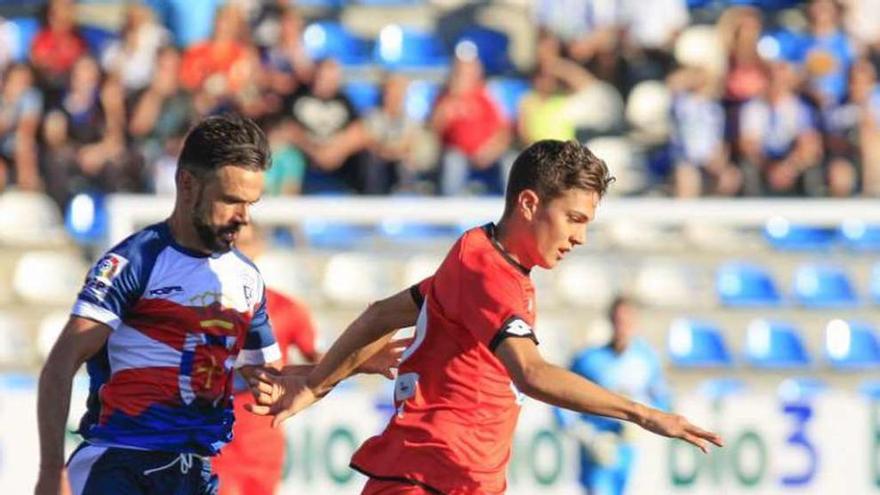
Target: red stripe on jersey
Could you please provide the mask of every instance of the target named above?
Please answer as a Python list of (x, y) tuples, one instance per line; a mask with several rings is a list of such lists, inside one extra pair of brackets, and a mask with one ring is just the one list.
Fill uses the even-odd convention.
[(137, 416), (144, 412), (148, 407), (158, 404), (165, 404), (172, 405), (180, 403), (180, 394), (178, 385), (179, 367), (154, 367), (117, 371), (100, 390), (100, 397), (102, 406), (99, 423), (104, 424), (115, 411), (119, 411), (129, 416)]
[(234, 336), (238, 338), (237, 349), (241, 348), (245, 336), (248, 330), (252, 316), (252, 312), (242, 313), (230, 308), (224, 308), (220, 302), (213, 302), (203, 307), (182, 305), (163, 299), (140, 299), (125, 316), (124, 323), (136, 329), (155, 340), (162, 342), (178, 350), (182, 350), (187, 333), (200, 333), (221, 336)]

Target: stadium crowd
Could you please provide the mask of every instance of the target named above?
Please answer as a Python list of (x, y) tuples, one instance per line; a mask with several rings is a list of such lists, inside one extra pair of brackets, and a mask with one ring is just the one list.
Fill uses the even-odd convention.
[[(257, 120), (271, 138), (274, 166), (267, 176), (267, 194), (501, 194), (508, 166), (517, 149), (542, 138), (589, 140), (622, 136), (644, 178), (633, 194), (751, 196), (766, 195), (843, 197), (880, 194), (880, 87), (877, 82), (880, 29), (874, 0), (726, 2), (663, 0), (646, 8), (636, 0), (543, 0), (530, 4), (536, 41), (533, 67), (524, 70), (487, 64), (479, 45), (461, 43), (447, 47), (452, 64), (438, 76), (439, 90), (422, 119), (407, 110), (407, 96), (415, 76), (406, 70), (388, 70), (381, 73), (375, 106), (353, 102), (347, 65), (332, 57), (313, 56), (303, 38), (310, 19), (288, 2), (229, 2), (218, 7), (210, 39), (190, 42), (160, 20), (151, 2), (129, 4), (121, 30), (99, 44), (88, 42), (71, 0), (52, 0), (45, 5), (39, 28), (21, 60), (4, 52), (0, 93), (0, 189), (43, 190), (62, 207), (79, 191), (171, 193), (177, 153), (188, 127), (203, 116), (234, 110)], [(508, 112), (487, 85), (497, 76), (528, 82)], [(638, 105), (663, 109), (656, 122), (639, 121)], [(715, 41), (722, 57), (702, 56)], [(9, 37), (8, 22), (2, 23), (0, 36)]]

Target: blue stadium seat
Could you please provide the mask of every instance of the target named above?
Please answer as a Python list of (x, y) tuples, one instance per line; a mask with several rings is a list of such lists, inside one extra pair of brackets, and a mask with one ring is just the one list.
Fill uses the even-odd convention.
[(832, 247), (838, 240), (838, 232), (836, 228), (807, 225), (793, 225), (787, 220), (777, 217), (768, 221), (765, 227), (764, 236), (772, 247), (779, 250), (796, 251), (826, 250)]
[(801, 402), (811, 399), (817, 395), (827, 391), (829, 387), (827, 383), (819, 378), (806, 376), (804, 377), (790, 377), (783, 380), (778, 387), (777, 391), (778, 395), (783, 402)]
[(869, 225), (862, 221), (856, 221), (852, 220), (843, 222), (840, 229), (840, 236), (845, 246), (856, 251), (880, 251), (880, 225)]
[(733, 361), (721, 331), (714, 323), (691, 319), (677, 319), (671, 324), (668, 335), (668, 353), (670, 361), (676, 366), (690, 368), (720, 368), (732, 366)]
[(805, 54), (807, 44), (809, 40), (805, 35), (784, 29), (779, 29), (765, 33), (759, 40), (758, 49), (763, 57), (772, 60), (783, 60), (793, 62), (798, 62), (802, 60)]
[(357, 66), (371, 63), (371, 42), (358, 37), (337, 21), (319, 21), (309, 25), (303, 32), (303, 40), (308, 54), (314, 59), (333, 58), (339, 61), (343, 66)]
[(449, 56), (446, 48), (442, 40), (434, 34), (407, 27), (391, 24), (381, 30), (374, 51), (375, 60), (389, 70), (423, 70), (440, 69), (445, 70), (449, 68)]
[(440, 240), (453, 240), (459, 236), (458, 229), (454, 226), (415, 222), (383, 221), (379, 227), (379, 232), (386, 238), (395, 243), (405, 243), (410, 244), (435, 241)]
[(423, 122), (428, 119), (432, 112), (434, 104), (442, 89), (441, 84), (428, 80), (414, 80), (408, 86), (405, 98), (405, 111), (410, 118), (418, 122)]
[(40, 29), (40, 24), (37, 18), (24, 17), (20, 18), (13, 18), (6, 20), (16, 28), (18, 42), (14, 52), (12, 56), (15, 61), (25, 61), (29, 58), (30, 47), (35, 37)]
[(78, 30), (87, 44), (91, 53), (100, 56), (107, 47), (113, 42), (120, 38), (117, 33), (98, 26), (90, 25), (84, 25)]
[(379, 85), (368, 81), (352, 81), (345, 84), (343, 88), (343, 92), (350, 100), (360, 114), (363, 115), (373, 109), (379, 107), (381, 103), (382, 91)]
[(345, 6), (346, 0), (297, 0), (296, 5), (300, 7), (312, 7), (332, 9), (339, 9)]
[(826, 357), (832, 366), (839, 369), (860, 369), (876, 367), (880, 367), (880, 341), (875, 327), (869, 323), (861, 321), (847, 321), (836, 319), (829, 322), (826, 327), (825, 338), (825, 351)]
[(811, 308), (830, 308), (851, 307), (858, 304), (858, 299), (854, 288), (848, 276), (840, 267), (827, 264), (808, 264), (800, 267), (795, 271), (793, 292), (795, 299), (803, 306)]
[(867, 379), (862, 382), (859, 386), (859, 393), (864, 396), (874, 401), (880, 401), (880, 380), (876, 379)]
[(65, 212), (65, 228), (67, 232), (77, 243), (85, 245), (97, 245), (104, 241), (108, 226), (108, 216), (106, 208), (104, 194), (95, 192), (89, 192), (76, 194), (67, 205)]
[(728, 262), (719, 267), (716, 280), (716, 289), (720, 300), (723, 305), (732, 307), (777, 306), (781, 304), (782, 300), (776, 285), (769, 273), (764, 267), (754, 264), (738, 262)]
[(357, 225), (319, 220), (305, 220), (302, 225), (302, 230), (305, 235), (308, 245), (316, 248), (334, 250), (349, 250), (363, 245), (374, 235), (375, 231), (371, 226)]
[(787, 322), (762, 319), (758, 319), (751, 322), (747, 329), (745, 352), (745, 359), (752, 367), (770, 369), (782, 369), (803, 367), (811, 364), (811, 359), (806, 349), (799, 331), (795, 326)]
[(458, 36), (455, 42), (456, 48), (462, 43), (472, 43), (476, 49), (477, 55), (483, 65), (486, 75), (501, 75), (509, 72), (514, 68), (509, 58), (509, 39), (508, 35), (500, 31), (483, 26), (475, 25), (464, 29)]
[(517, 118), (518, 114), (519, 105), (523, 97), (530, 91), (531, 87), (527, 80), (515, 78), (497, 78), (489, 81), (487, 85), (490, 93), (493, 98), (499, 105), (506, 119), (513, 121)]

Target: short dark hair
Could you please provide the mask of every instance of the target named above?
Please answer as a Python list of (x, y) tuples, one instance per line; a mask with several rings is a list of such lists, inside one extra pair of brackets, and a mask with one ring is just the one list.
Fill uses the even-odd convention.
[(193, 127), (187, 134), (178, 162), (178, 169), (188, 170), (198, 176), (213, 172), (226, 165), (234, 165), (253, 170), (266, 171), (271, 165), (271, 153), (266, 135), (255, 122), (250, 119), (234, 114), (223, 114), (206, 118)]
[(607, 316), (610, 321), (613, 321), (617, 312), (621, 307), (630, 306), (637, 307), (638, 305), (637, 301), (625, 294), (617, 294), (612, 300), (609, 305), (607, 309)]
[(534, 190), (542, 201), (549, 201), (558, 197), (569, 189), (578, 188), (598, 193), (600, 198), (605, 194), (610, 183), (615, 180), (604, 161), (598, 158), (585, 146), (575, 141), (562, 141), (549, 139), (535, 142), (522, 152), (515, 161), (510, 172), (506, 193), (505, 212), (513, 211), (519, 194), (526, 189)]

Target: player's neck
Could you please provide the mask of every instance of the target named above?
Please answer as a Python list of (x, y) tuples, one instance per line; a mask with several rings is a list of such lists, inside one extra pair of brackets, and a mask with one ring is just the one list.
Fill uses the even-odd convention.
[(531, 269), (535, 265), (528, 259), (527, 252), (523, 243), (517, 240), (522, 238), (521, 233), (517, 233), (517, 229), (506, 219), (502, 218), (496, 225), (495, 230), (495, 240), (510, 258), (527, 270)]
[(183, 215), (182, 216), (176, 208), (167, 221), (171, 235), (175, 242), (181, 246), (189, 250), (200, 253), (211, 254), (210, 250), (203, 246), (196, 233), (191, 221)]

